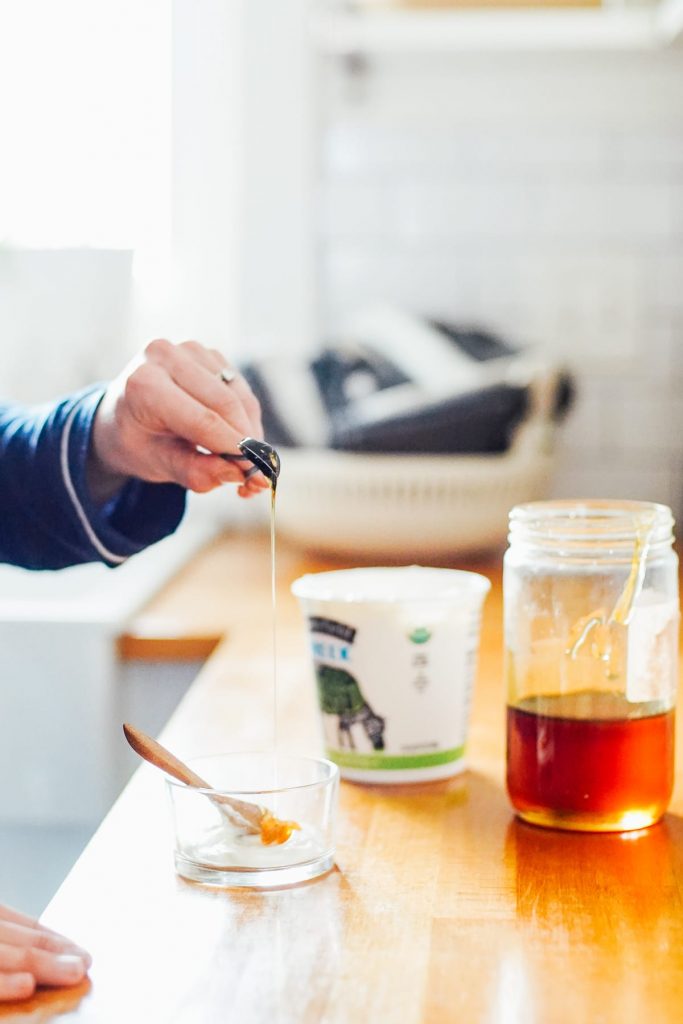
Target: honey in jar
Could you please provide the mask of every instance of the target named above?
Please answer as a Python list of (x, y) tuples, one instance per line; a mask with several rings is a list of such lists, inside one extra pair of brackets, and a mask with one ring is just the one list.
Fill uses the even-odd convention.
[(662, 817), (673, 790), (674, 706), (677, 683), (677, 635), (678, 619), (677, 558), (672, 549), (671, 514), (666, 507), (634, 502), (552, 502), (520, 506), (511, 513), (511, 544), (505, 560), (505, 621), (508, 698), (507, 719), (507, 787), (517, 815), (537, 825), (593, 831), (641, 829)]

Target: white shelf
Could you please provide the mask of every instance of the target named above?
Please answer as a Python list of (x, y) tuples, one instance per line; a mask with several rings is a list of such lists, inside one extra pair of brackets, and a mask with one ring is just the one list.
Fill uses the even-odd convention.
[(678, 41), (683, 34), (683, 0), (662, 0), (659, 6), (628, 8), (481, 10), (426, 10), (394, 9), (320, 12), (313, 17), (311, 27), (314, 43), (320, 52), (332, 55), (443, 52), (474, 50), (486, 51), (591, 50), (649, 50)]
[(683, 0), (661, 0), (657, 13), (657, 32), (662, 42), (669, 43), (677, 43), (683, 39)]

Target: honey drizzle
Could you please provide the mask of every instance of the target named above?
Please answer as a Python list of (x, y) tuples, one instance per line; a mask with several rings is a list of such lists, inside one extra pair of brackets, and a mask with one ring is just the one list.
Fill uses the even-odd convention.
[(635, 601), (641, 590), (645, 573), (647, 558), (656, 520), (655, 513), (648, 513), (635, 521), (635, 540), (629, 575), (613, 609), (607, 618), (605, 608), (597, 609), (576, 621), (570, 630), (565, 655), (575, 660), (579, 652), (590, 638), (590, 655), (606, 662), (608, 674), (613, 674), (612, 662), (614, 631), (615, 626), (628, 626)]
[(273, 660), (272, 677), (273, 696), (272, 694), (273, 730), (272, 740), (273, 750), (275, 784), (277, 787), (277, 753), (278, 731), (278, 699), (277, 676), (277, 612), (276, 589), (276, 563), (275, 530), (276, 479), (274, 475), (271, 480), (270, 538), (271, 554), (271, 581), (272, 639), (272, 656)]
[[(273, 664), (272, 679), (272, 702), (273, 722), (272, 726), (273, 774), (273, 803), (277, 803), (278, 774), (277, 767), (278, 721), (277, 654), (277, 616), (276, 581), (275, 512), (277, 476), (275, 471), (270, 479), (271, 491), (270, 530), (271, 564), (272, 649)], [(286, 843), (293, 831), (302, 829), (298, 822), (281, 820), (272, 811), (264, 810), (260, 823), (260, 837), (263, 845), (280, 845)]]
[(629, 576), (622, 592), (607, 622), (625, 625), (629, 624), (631, 614), (634, 602), (642, 587), (649, 548), (655, 524), (655, 516), (653, 512), (636, 521), (636, 533), (634, 549)]

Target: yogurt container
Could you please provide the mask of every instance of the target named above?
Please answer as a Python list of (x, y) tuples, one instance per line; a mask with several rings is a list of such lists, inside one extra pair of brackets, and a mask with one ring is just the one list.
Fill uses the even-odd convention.
[(466, 740), (479, 641), (482, 605), (491, 584), (486, 577), (472, 572), (406, 565), (402, 567), (367, 567), (305, 575), (294, 581), (292, 591), (299, 601), (308, 625), (313, 668), (323, 726), (327, 757), (338, 765), (343, 778), (355, 781), (385, 784), (433, 780), (455, 775), (465, 767)]

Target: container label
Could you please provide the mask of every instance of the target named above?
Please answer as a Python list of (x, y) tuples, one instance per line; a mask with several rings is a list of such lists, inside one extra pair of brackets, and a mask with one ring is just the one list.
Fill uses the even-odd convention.
[(325, 615), (308, 615), (314, 669), (328, 757), (340, 766), (363, 770), (401, 770), (431, 767), (459, 760), (464, 754), (479, 631), (480, 612), (468, 607), (447, 607), (426, 603), (406, 606), (379, 603), (359, 610), (342, 604), (325, 604)]
[(364, 754), (351, 751), (341, 751), (327, 748), (327, 757), (341, 767), (360, 769), (410, 769), (436, 766), (459, 760), (466, 753), (464, 746), (422, 755), (395, 756), (384, 754)]
[(678, 679), (677, 667), (679, 611), (677, 602), (666, 601), (663, 596), (651, 590), (644, 590), (634, 604), (628, 626), (627, 653), (626, 697), (629, 702), (663, 701), (669, 707), (675, 700), (675, 689)]

